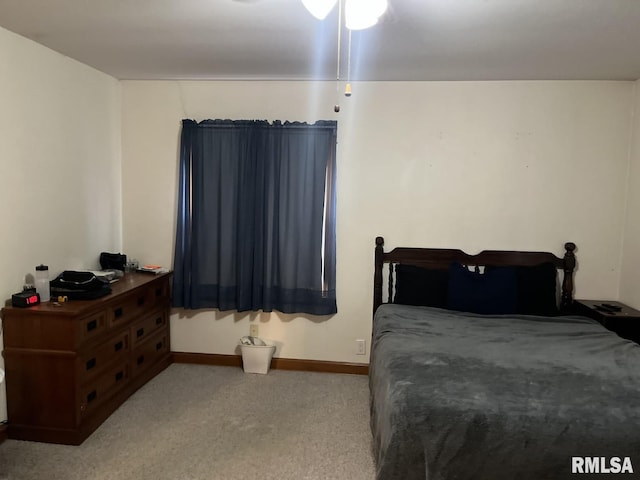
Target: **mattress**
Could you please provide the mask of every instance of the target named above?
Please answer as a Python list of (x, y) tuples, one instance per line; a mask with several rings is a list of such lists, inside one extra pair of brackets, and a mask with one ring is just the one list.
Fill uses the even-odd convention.
[[(581, 477), (571, 474), (574, 458), (596, 457), (609, 466), (614, 456), (640, 468), (640, 346), (619, 337), (591, 319), (582, 317), (492, 316), (463, 313), (434, 308), (385, 304), (375, 314), (370, 368), (371, 422), (377, 466), (377, 479), (482, 480), (518, 479), (549, 480)], [(599, 478), (595, 473), (585, 478)]]

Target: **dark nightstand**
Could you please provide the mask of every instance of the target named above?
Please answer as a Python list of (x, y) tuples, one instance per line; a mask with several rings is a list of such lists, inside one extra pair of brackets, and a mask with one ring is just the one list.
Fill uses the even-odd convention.
[(596, 320), (608, 329), (615, 332), (622, 337), (640, 344), (640, 311), (632, 308), (620, 302), (603, 300), (575, 300), (573, 304), (573, 309), (576, 314), (586, 316)]

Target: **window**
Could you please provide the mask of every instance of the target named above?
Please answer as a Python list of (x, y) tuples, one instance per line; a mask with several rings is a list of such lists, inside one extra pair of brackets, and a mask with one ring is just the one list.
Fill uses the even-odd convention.
[(285, 313), (306, 313), (322, 315), (336, 313), (335, 278), (335, 170), (337, 121), (320, 121), (313, 124), (284, 122), (209, 120), (198, 123), (183, 119), (180, 158), (178, 213), (174, 263), (173, 306), (191, 309), (216, 308), (223, 310), (278, 310)]

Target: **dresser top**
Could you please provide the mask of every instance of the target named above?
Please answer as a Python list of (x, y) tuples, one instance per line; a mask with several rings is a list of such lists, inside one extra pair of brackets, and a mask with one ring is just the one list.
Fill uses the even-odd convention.
[(112, 292), (109, 294), (99, 298), (90, 300), (73, 300), (60, 304), (56, 304), (52, 301), (46, 302), (42, 302), (38, 305), (24, 308), (16, 307), (12, 307), (10, 299), (6, 301), (6, 305), (2, 310), (3, 314), (10, 312), (13, 314), (18, 314), (23, 312), (29, 314), (40, 313), (51, 314), (49, 313), (76, 315), (86, 310), (97, 308), (102, 308), (107, 303), (115, 297), (126, 293), (171, 275), (171, 272), (167, 273), (159, 274), (139, 272), (128, 272), (119, 280), (111, 284)]

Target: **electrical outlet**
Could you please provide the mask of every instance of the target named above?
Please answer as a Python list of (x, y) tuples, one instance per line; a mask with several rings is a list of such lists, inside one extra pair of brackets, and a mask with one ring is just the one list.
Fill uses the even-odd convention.
[(250, 324), (250, 330), (249, 335), (254, 337), (258, 337), (259, 335), (259, 325), (257, 324)]
[(357, 339), (356, 342), (356, 354), (359, 355), (365, 355), (366, 353), (366, 341), (363, 339)]

